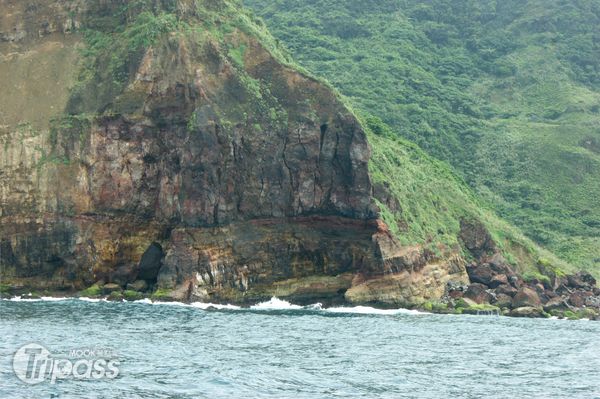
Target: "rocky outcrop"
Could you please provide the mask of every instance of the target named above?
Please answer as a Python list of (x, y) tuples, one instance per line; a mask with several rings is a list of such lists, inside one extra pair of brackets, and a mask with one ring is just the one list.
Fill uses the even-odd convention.
[(536, 291), (530, 288), (526, 287), (521, 287), (518, 291), (513, 298), (511, 306), (514, 308), (525, 307), (529, 306), (530, 307), (541, 307), (541, 301)]
[[(597, 319), (600, 314), (600, 290), (596, 286), (596, 281), (592, 275), (586, 272), (567, 275), (549, 269), (547, 262), (542, 260), (538, 264), (539, 271), (534, 277), (521, 275), (508, 263), (495, 244), (485, 226), (478, 222), (466, 221), (461, 224), (461, 238), (465, 246), (471, 253), (473, 260), (466, 268), (470, 281), (469, 285), (448, 284), (443, 300), (447, 310), (478, 314), (484, 309), (492, 307), (506, 315), (517, 317), (546, 317), (553, 316), (569, 318), (584, 318)], [(553, 277), (541, 273), (545, 273)]]
[[(464, 260), (458, 256), (448, 258), (444, 260), (437, 260), (427, 261), (427, 257), (418, 250), (412, 249), (417, 252), (416, 262), (408, 263), (392, 272), (381, 277), (375, 278), (362, 274), (355, 277), (352, 287), (345, 294), (346, 299), (352, 303), (368, 303), (391, 306), (412, 306), (425, 303), (429, 301), (436, 301), (444, 295), (446, 286), (453, 283), (464, 283), (468, 281), (464, 267)], [(401, 257), (386, 258), (396, 263)]]
[[(228, 21), (233, 6), (227, 2), (155, 1), (144, 10), (158, 11), (140, 22), (137, 13), (120, 1), (38, 1), (30, 3), (7, 0), (1, 2), (0, 67), (10, 71), (42, 57), (56, 74), (52, 77), (12, 74), (18, 93), (35, 112), (29, 113), (5, 107), (0, 131), (0, 273), (4, 284), (10, 284), (14, 290), (80, 290), (89, 286), (116, 297), (125, 288), (159, 289), (163, 295), (174, 299), (247, 303), (277, 295), (302, 302), (319, 301), (410, 305), (441, 297), (448, 282), (467, 283), (464, 262), (456, 249), (445, 248), (438, 256), (423, 247), (402, 247), (379, 218), (368, 171), (370, 149), (361, 125), (329, 87), (283, 63), (245, 26), (212, 24), (206, 13)], [(96, 39), (108, 34), (111, 41), (125, 40), (126, 57), (110, 54), (110, 45), (87, 41), (77, 32), (81, 27), (96, 33)], [(163, 33), (131, 42), (132, 32), (118, 36), (119, 28), (145, 22)], [(35, 86), (52, 83), (41, 96), (34, 96)], [(87, 56), (76, 48), (88, 47)]]
[(275, 296), (299, 303), (343, 303), (385, 306), (420, 306), (448, 310), (469, 307), (473, 313), (512, 309), (515, 315), (542, 315), (546, 312), (569, 312), (600, 307), (600, 295), (591, 276), (583, 274), (557, 278), (553, 281), (524, 280), (505, 259), (485, 225), (472, 216), (460, 221), (460, 244), (441, 244), (425, 235), (418, 243), (399, 244), (406, 221), (396, 221), (395, 236), (381, 218), (384, 213), (402, 214), (401, 202), (385, 182), (372, 185), (369, 170), (371, 152), (362, 124), (327, 85), (297, 70), (234, 1), (171, 0), (125, 2), (121, 0), (38, 0), (32, 1), (0, 0), (0, 77), (0, 108), (0, 293), (13, 294), (57, 290), (133, 300), (152, 293), (155, 298), (217, 302), (254, 303)]
[(504, 310), (505, 314), (516, 317), (545, 317), (552, 316), (572, 318), (597, 318), (600, 313), (600, 291), (596, 286), (596, 281), (590, 274), (585, 272), (564, 276), (555, 276), (552, 280), (547, 277), (539, 275), (545, 279), (532, 278), (525, 280), (516, 274), (506, 262), (501, 262), (501, 257), (496, 254), (493, 266), (487, 262), (470, 264), (467, 268), (472, 283), (467, 286), (448, 286), (445, 298), (451, 309), (464, 304), (465, 299), (479, 305), (492, 305)]

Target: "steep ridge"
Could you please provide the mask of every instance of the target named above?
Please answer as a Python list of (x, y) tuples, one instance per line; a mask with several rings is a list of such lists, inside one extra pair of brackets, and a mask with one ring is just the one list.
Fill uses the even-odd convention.
[[(155, 298), (220, 302), (253, 303), (277, 296), (302, 303), (325, 302), (373, 303), (383, 306), (417, 306), (449, 296), (449, 287), (464, 287), (470, 282), (466, 267), (494, 263), (499, 270), (539, 270), (543, 254), (519, 233), (479, 206), (467, 187), (442, 164), (434, 162), (412, 144), (395, 139), (377, 118), (358, 119), (332, 89), (292, 64), (262, 26), (232, 1), (21, 1), (3, 0), (0, 33), (4, 90), (0, 158), (0, 271), (3, 292), (79, 291), (87, 287), (86, 294), (153, 290)], [(11, 96), (20, 99), (11, 108)], [(554, 265), (543, 270), (552, 275)], [(519, 276), (512, 284), (524, 284)]]
[(319, 0), (302, 2), (283, 0), (248, 0), (244, 3), (262, 16), (275, 36), (283, 42), (303, 66), (333, 83), (356, 108), (379, 116), (399, 135), (416, 143), (429, 154), (450, 163), (481, 198), (490, 203), (498, 214), (521, 229), (527, 236), (573, 265), (600, 276), (600, 209), (597, 205), (600, 194), (600, 160), (597, 146), (600, 98), (599, 3), (594, 1), (523, 0), (376, 0), (368, 3)]
[[(4, 0), (2, 27), (4, 66), (8, 72), (45, 61), (44, 76), (35, 72), (5, 75), (2, 83), (13, 88), (13, 96), (28, 96), (24, 103), (8, 109), (3, 127), (1, 256), (3, 280), (25, 288), (78, 290), (97, 281), (125, 286), (142, 275), (164, 293), (175, 289), (174, 297), (216, 301), (252, 302), (276, 295), (303, 300), (315, 297), (341, 300), (353, 281), (392, 272), (395, 257), (388, 258), (380, 242), (392, 249), (398, 245), (378, 220), (368, 170), (370, 151), (362, 126), (328, 87), (279, 62), (260, 42), (246, 16), (228, 2), (62, 2), (40, 1), (29, 4)], [(442, 276), (424, 289), (427, 296), (442, 295), (449, 270), (440, 269)], [(457, 279), (466, 280), (464, 266), (456, 270)]]

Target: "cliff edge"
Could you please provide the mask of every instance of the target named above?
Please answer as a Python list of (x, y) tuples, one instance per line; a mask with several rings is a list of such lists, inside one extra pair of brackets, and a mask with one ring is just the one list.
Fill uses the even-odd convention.
[[(15, 288), (77, 291), (94, 284), (115, 284), (123, 288), (142, 279), (150, 288), (177, 299), (246, 303), (267, 299), (274, 295), (302, 302), (319, 300), (408, 304), (442, 296), (449, 279), (466, 281), (465, 268), (458, 255), (441, 260), (423, 250), (401, 246), (380, 219), (369, 174), (370, 149), (362, 125), (328, 86), (297, 70), (269, 44), (259, 25), (229, 1), (162, 1), (142, 2), (104, 1), (3, 1), (0, 30), (3, 77), (0, 192), (0, 259), (3, 283)], [(364, 283), (384, 276), (392, 279), (376, 290), (366, 289)]]
[[(434, 162), (413, 146), (390, 138), (376, 119), (360, 120), (330, 87), (294, 65), (262, 25), (233, 1), (199, 1), (43, 0), (31, 1), (1, 0), (0, 5), (0, 145), (0, 292), (16, 294), (31, 292), (106, 294), (152, 295), (159, 299), (250, 304), (275, 296), (301, 303), (345, 303), (387, 306), (417, 306), (472, 297), (479, 303), (495, 302), (499, 294), (515, 296), (522, 289), (550, 290), (537, 280), (526, 282), (519, 276), (529, 262), (552, 275), (553, 271), (509, 226), (496, 231), (494, 216), (480, 209), (476, 201), (444, 165)], [(555, 286), (563, 278), (555, 272)], [(491, 268), (484, 279), (476, 276)]]

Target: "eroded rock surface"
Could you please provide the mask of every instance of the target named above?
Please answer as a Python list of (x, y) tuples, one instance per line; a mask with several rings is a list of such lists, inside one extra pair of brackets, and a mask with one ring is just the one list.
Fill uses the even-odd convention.
[[(93, 285), (117, 296), (123, 288), (141, 286), (140, 281), (177, 299), (246, 303), (276, 295), (305, 302), (321, 300), (358, 303), (415, 304), (442, 296), (448, 281), (468, 282), (463, 260), (454, 248), (436, 256), (420, 247), (402, 248), (379, 217), (368, 172), (370, 149), (360, 123), (328, 87), (282, 63), (254, 36), (235, 25), (223, 33), (190, 29), (166, 33), (150, 45), (134, 53), (122, 69), (127, 79), (121, 85), (113, 82), (122, 76), (108, 76), (101, 57), (90, 63), (77, 48), (87, 45), (79, 29), (103, 29), (113, 15), (125, 15), (125, 24), (137, 15), (117, 12), (124, 5), (119, 1), (27, 1), (1, 1), (0, 67), (9, 71), (13, 62), (47, 60), (57, 74), (43, 78), (35, 73), (16, 75), (14, 85), (25, 92), (23, 107), (4, 108), (0, 130), (0, 264), (3, 281), (23, 289), (75, 291)], [(202, 26), (202, 12), (224, 13), (228, 2), (163, 1), (154, 5), (193, 25)], [(38, 79), (51, 83), (41, 97), (32, 91)], [(66, 54), (75, 68), (61, 67)], [(28, 106), (34, 112), (20, 112)]]

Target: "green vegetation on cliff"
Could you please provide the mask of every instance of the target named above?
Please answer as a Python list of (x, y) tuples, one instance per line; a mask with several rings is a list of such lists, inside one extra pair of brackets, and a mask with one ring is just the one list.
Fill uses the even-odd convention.
[[(146, 49), (154, 44), (167, 33), (180, 31), (190, 27), (175, 15), (173, 6), (168, 6), (164, 9), (160, 8), (153, 12), (149, 2), (139, 0), (120, 6), (116, 10), (108, 4), (104, 10), (101, 4), (93, 4), (88, 12), (82, 32), (85, 40), (85, 46), (82, 50), (83, 62), (78, 81), (72, 90), (71, 97), (67, 110), (70, 113), (94, 112), (105, 111), (116, 96), (122, 93), (127, 82), (131, 80)], [(98, 13), (108, 15), (102, 18), (97, 17)]]
[(554, 0), (458, 0), (377, 0), (368, 2), (321, 0), (306, 1), (276, 0), (245, 0), (245, 4), (266, 20), (268, 26), (304, 67), (330, 81), (359, 109), (378, 116), (400, 135), (416, 143), (429, 154), (451, 163), (470, 186), (502, 216), (516, 224), (531, 238), (579, 267), (597, 271), (600, 258), (600, 134), (598, 128), (600, 119), (600, 3), (587, 0), (566, 1)]
[(460, 218), (474, 218), (480, 210), (470, 190), (450, 169), (447, 165), (428, 156), (420, 148), (406, 140), (399, 137), (377, 117), (367, 116), (364, 120), (373, 152), (370, 167), (371, 176), (375, 187), (384, 186), (399, 203), (391, 208), (380, 202), (384, 219), (392, 231), (407, 245), (430, 242), (435, 238), (448, 244), (456, 244), (460, 229)]
[[(88, 197), (67, 193), (57, 201), (56, 210), (70, 217), (78, 213), (146, 211), (152, 216), (154, 200), (145, 200), (146, 187), (133, 185), (147, 180), (141, 171), (164, 167), (167, 172), (181, 168), (180, 150), (191, 142), (196, 142), (198, 152), (187, 158), (195, 163), (194, 172), (182, 178), (185, 187), (174, 199), (188, 202), (187, 214), (178, 215), (188, 223), (201, 225), (228, 224), (242, 208), (247, 218), (273, 216), (273, 207), (284, 203), (298, 191), (299, 204), (283, 210), (280, 215), (324, 213), (359, 218), (372, 218), (371, 189), (366, 168), (368, 149), (359, 125), (340, 97), (296, 65), (266, 29), (265, 25), (245, 11), (237, 1), (150, 0), (124, 3), (119, 1), (89, 3), (77, 32), (72, 32), (78, 41), (78, 74), (64, 86), (70, 88), (70, 98), (63, 113), (50, 119), (47, 140), (40, 140), (44, 152), (37, 170), (59, 171), (56, 176), (75, 178), (80, 172), (95, 190)], [(442, 160), (437, 160), (421, 148), (396, 133), (402, 130), (384, 115), (355, 102), (373, 151), (369, 171), (382, 218), (405, 246), (423, 248), (430, 260), (443, 261), (446, 255), (460, 252), (467, 257), (471, 255), (461, 244), (463, 224), (481, 226), (485, 244), (493, 238), (494, 246), (476, 247), (491, 253), (499, 248), (511, 263), (533, 274), (544, 271), (536, 268), (542, 257), (549, 259), (551, 269), (565, 265), (542, 251), (478, 200), (471, 187)], [(283, 162), (282, 168), (250, 175), (246, 181), (253, 182), (271, 178), (281, 187), (290, 185), (291, 195), (284, 194), (261, 204), (265, 182), (259, 187), (246, 187), (242, 180), (232, 180), (231, 188), (257, 192), (254, 197), (244, 193), (249, 204), (242, 206), (237, 202), (223, 207), (217, 202), (198, 215), (198, 198), (206, 198), (207, 204), (230, 188), (219, 187), (223, 170), (204, 150), (214, 151), (220, 144), (207, 134), (213, 127), (217, 136), (227, 142), (237, 135), (243, 136), (241, 149), (255, 141), (268, 156), (275, 155), (274, 165)], [(177, 149), (162, 141), (158, 146), (132, 145), (127, 161), (114, 160), (114, 149), (107, 146), (96, 147), (111, 160), (101, 164), (131, 184), (113, 184), (108, 169), (98, 169), (95, 175), (87, 173), (98, 154), (86, 154), (87, 149), (100, 142), (98, 136), (102, 131), (152, 135), (151, 142), (157, 137), (170, 136)], [(325, 184), (331, 179), (322, 177), (332, 169), (343, 168), (330, 178), (357, 191), (357, 204), (346, 209), (335, 206), (345, 195), (325, 197), (324, 204), (312, 207), (309, 198), (319, 191), (309, 185), (296, 187), (298, 171), (307, 170), (306, 176), (311, 176), (316, 168), (307, 149), (313, 148), (317, 166), (326, 172), (320, 178)], [(287, 136), (301, 128), (313, 135), (312, 148), (301, 142), (292, 155)], [(93, 272), (109, 274), (114, 258), (107, 249), (107, 260), (93, 265)], [(464, 150), (463, 145), (430, 141), (452, 155)], [(215, 177), (190, 183), (210, 164), (215, 167)], [(343, 134), (352, 133), (350, 157), (345, 155)], [(116, 198), (138, 196), (142, 199), (134, 204), (117, 203)], [(372, 81), (374, 90), (388, 90), (391, 86), (382, 81)], [(421, 115), (414, 122), (431, 123), (435, 120)], [(458, 115), (466, 125), (477, 118)], [(133, 253), (137, 255), (144, 247), (136, 244)], [(129, 259), (129, 251), (121, 251), (119, 256)], [(422, 88), (415, 88), (413, 95), (422, 95)], [(334, 161), (325, 163), (328, 150)], [(172, 151), (173, 157), (165, 158), (165, 151)], [(226, 159), (233, 151), (221, 152)], [(370, 100), (366, 92), (359, 99)], [(104, 180), (103, 188), (93, 187)], [(113, 248), (111, 244), (95, 248)], [(256, 212), (262, 205), (265, 213)]]
[[(397, 136), (390, 128), (377, 117), (367, 116), (362, 118), (372, 149), (370, 171), (377, 198), (382, 186), (389, 195), (391, 204), (384, 203), (377, 199), (381, 212), (381, 217), (404, 245), (422, 245), (434, 251), (442, 251), (446, 248), (455, 248), (461, 244), (461, 221), (477, 221), (482, 223), (499, 249), (511, 264), (527, 276), (535, 276), (541, 279), (547, 278), (543, 273), (550, 275), (559, 274), (564, 270), (572, 270), (573, 266), (558, 259), (552, 254), (536, 245), (516, 228), (498, 217), (493, 210), (477, 198), (470, 187), (445, 162), (434, 159), (413, 143)], [(466, 257), (471, 256), (464, 250)]]
[[(120, 7), (106, 19), (91, 18), (83, 29), (86, 46), (82, 51), (83, 63), (78, 83), (74, 87), (68, 111), (74, 113), (108, 114), (133, 113), (142, 108), (143, 95), (138, 99), (131, 85), (143, 56), (152, 47), (156, 53), (165, 47), (171, 52), (182, 51), (176, 40), (181, 39), (191, 47), (196, 43), (202, 46), (212, 42), (225, 49), (230, 63), (237, 71), (241, 87), (251, 98), (245, 103), (221, 111), (222, 124), (227, 125), (229, 117), (234, 120), (243, 114), (247, 120), (251, 120), (255, 130), (287, 122), (288, 115), (267, 89), (273, 82), (262, 82), (250, 76), (246, 70), (248, 60), (247, 45), (238, 39), (240, 33), (256, 39), (279, 61), (300, 71), (307, 75), (311, 74), (294, 64), (289, 55), (269, 33), (264, 24), (233, 1), (217, 2), (207, 0), (187, 11), (195, 16), (191, 19), (171, 0), (155, 8), (154, 2), (138, 1)], [(441, 255), (443, 251), (460, 247), (461, 220), (479, 220), (484, 224), (508, 260), (524, 269), (532, 269), (541, 256), (538, 249), (515, 229), (498, 218), (479, 201), (463, 178), (458, 176), (446, 163), (437, 160), (409, 141), (400, 137), (378, 117), (365, 116), (363, 122), (373, 150), (370, 172), (377, 191), (387, 192), (391, 203), (387, 204), (377, 199), (383, 218), (403, 244), (425, 246)], [(457, 123), (448, 130), (469, 125), (475, 118), (455, 114), (440, 107), (439, 123)], [(390, 123), (404, 125), (414, 130), (414, 135), (407, 137), (419, 142), (420, 126), (435, 121), (422, 115), (414, 118), (413, 123), (401, 123), (387, 117), (385, 112), (379, 115)], [(430, 145), (448, 150), (448, 156), (465, 150), (461, 143), (447, 134), (448, 140), (455, 140), (455, 144), (432, 140)], [(371, 101), (372, 94), (365, 91), (352, 96), (361, 111), (366, 110), (376, 113), (375, 101), (372, 108), (360, 101)], [(386, 82), (387, 78), (374, 74), (370, 90), (390, 90), (398, 83)], [(423, 97), (422, 102), (427, 104), (432, 93), (424, 93), (416, 86), (411, 95)], [(197, 129), (198, 113), (194, 112), (187, 124), (190, 133)], [(465, 105), (470, 99), (457, 89), (454, 94), (463, 98)], [(175, 68), (164, 72), (176, 79), (177, 72)], [(431, 91), (444, 90), (442, 83)], [(546, 254), (557, 265), (565, 265)], [(89, 15), (97, 15), (99, 11), (92, 9)], [(420, 141), (423, 147), (431, 150), (427, 143)], [(390, 115), (396, 115), (395, 109), (390, 109)], [(341, 56), (335, 62), (344, 60)]]

